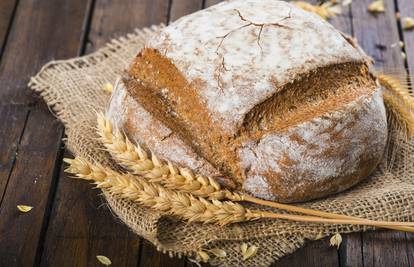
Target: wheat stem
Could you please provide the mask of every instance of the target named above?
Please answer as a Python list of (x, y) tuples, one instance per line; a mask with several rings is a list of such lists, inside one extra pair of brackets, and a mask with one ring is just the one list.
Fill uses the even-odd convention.
[[(275, 202), (264, 200), (249, 196), (242, 196), (234, 194), (241, 201), (245, 201), (261, 205), (272, 207), (279, 209), (310, 215), (315, 216), (323, 217), (333, 219), (356, 220), (360, 222), (364, 225), (369, 225), (371, 224), (376, 226), (381, 225), (380, 227), (394, 230), (412, 232), (414, 231), (414, 227), (409, 227), (414, 225), (410, 223), (406, 226), (402, 226), (394, 225), (393, 226), (394, 222), (389, 223), (384, 221), (376, 221), (357, 217), (339, 214), (332, 213), (321, 211), (304, 208), (292, 205), (289, 205)], [(232, 197), (228, 198), (232, 200)]]
[[(163, 184), (167, 188), (193, 194), (197, 196), (220, 200), (226, 198), (233, 201), (245, 201), (261, 205), (268, 206), (288, 211), (332, 219), (351, 220), (363, 222), (366, 224), (380, 226), (386, 228), (404, 231), (412, 231), (413, 229), (403, 226), (399, 227), (384, 221), (376, 221), (350, 216), (314, 210), (260, 199), (231, 192), (227, 190), (222, 190), (217, 182), (213, 179), (200, 176), (197, 176), (197, 181), (190, 170), (176, 167), (171, 163), (165, 164), (154, 155), (152, 156), (152, 160), (149, 160), (146, 152), (139, 146), (135, 146), (127, 137), (114, 127), (110, 121), (105, 118), (102, 114), (98, 114), (98, 126), (97, 131), (101, 141), (116, 160), (123, 166), (130, 170), (135, 174), (142, 175), (151, 182)], [(141, 168), (144, 164), (141, 162), (145, 162), (146, 168)]]

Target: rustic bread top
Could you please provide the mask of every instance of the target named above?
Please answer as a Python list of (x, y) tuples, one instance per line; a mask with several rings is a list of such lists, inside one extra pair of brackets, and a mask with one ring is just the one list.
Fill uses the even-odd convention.
[(213, 123), (221, 127), (224, 132), (234, 135), (241, 125), (245, 116), (250, 110), (282, 89), (284, 85), (320, 67), (349, 62), (363, 62), (367, 57), (329, 24), (315, 15), (306, 12), (286, 2), (270, 0), (237, 0), (220, 4), (184, 17), (175, 22), (151, 38), (145, 46), (155, 49), (171, 60), (187, 81), (196, 82), (197, 86), (193, 86), (206, 108)]

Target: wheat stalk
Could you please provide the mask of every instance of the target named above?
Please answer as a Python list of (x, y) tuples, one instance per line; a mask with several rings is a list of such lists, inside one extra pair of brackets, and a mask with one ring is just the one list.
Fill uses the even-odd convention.
[[(227, 190), (222, 190), (219, 185), (214, 179), (198, 176), (199, 180), (204, 181), (203, 186), (209, 190), (200, 190), (199, 186), (194, 186), (194, 175), (189, 170), (175, 167), (172, 163), (168, 162), (168, 169), (170, 173), (166, 171), (159, 175), (146, 175), (145, 178), (154, 183), (160, 183), (171, 189), (186, 192), (198, 196), (207, 197), (211, 199), (222, 199), (226, 198), (233, 201), (245, 201), (261, 205), (268, 206), (288, 211), (332, 219), (353, 220), (369, 223), (374, 223), (378, 225), (382, 225), (386, 228), (404, 231), (411, 231), (410, 227), (386, 227), (387, 222), (381, 221), (374, 221), (357, 217), (319, 211), (260, 199), (245, 195), (241, 195)], [(144, 150), (139, 146), (135, 146), (127, 137), (114, 127), (110, 121), (105, 118), (102, 114), (98, 114), (98, 123), (97, 132), (101, 140), (107, 149), (120, 164), (130, 170), (137, 174), (153, 173), (149, 167), (144, 171), (141, 167), (137, 172), (134, 165), (141, 166), (141, 162), (148, 159)], [(158, 170), (163, 169), (163, 162), (153, 155), (153, 162), (152, 166), (158, 166)], [(186, 179), (178, 178), (180, 179), (173, 178), (180, 169)]]
[[(209, 200), (186, 193), (178, 192), (165, 188), (158, 184), (147, 182), (144, 178), (128, 174), (122, 174), (98, 164), (91, 164), (86, 160), (78, 157), (74, 159), (65, 158), (64, 161), (69, 164), (65, 171), (72, 174), (81, 179), (93, 181), (97, 188), (103, 188), (114, 194), (126, 199), (128, 199), (167, 214), (173, 215), (190, 222), (212, 223), (216, 223), (223, 226), (228, 224), (233, 223), (255, 220), (262, 218), (271, 218), (303, 222), (308, 222), (330, 224), (349, 224), (383, 227), (375, 222), (365, 222), (354, 220), (327, 219), (310, 216), (292, 215), (250, 210), (237, 203), (230, 201)], [(386, 222), (385, 226), (408, 226), (413, 225), (412, 223)]]
[(383, 91), (384, 102), (386, 106), (389, 123), (405, 135), (405, 138), (408, 139), (414, 136), (414, 98), (410, 93), (407, 87), (398, 79), (389, 75), (378, 73), (376, 75), (381, 85), (387, 90)]

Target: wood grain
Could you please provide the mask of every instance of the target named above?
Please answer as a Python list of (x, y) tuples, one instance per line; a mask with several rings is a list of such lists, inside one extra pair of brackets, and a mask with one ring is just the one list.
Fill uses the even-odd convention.
[(94, 9), (89, 34), (87, 38), (87, 44), (86, 53), (89, 53), (101, 47), (110, 40), (121, 36), (132, 31), (136, 28), (148, 27), (154, 24), (167, 23), (168, 7), (168, 1), (162, 0), (149, 1), (123, 0), (121, 5), (119, 2), (111, 0), (97, 0)]
[(28, 110), (25, 106), (0, 105), (0, 118), (4, 127), (0, 127), (0, 197), (0, 208), (2, 200), (10, 175), (12, 169), (17, 156), (18, 151), (17, 150), (25, 124)]
[[(405, 45), (405, 50), (407, 57), (407, 65), (409, 69), (410, 74), (414, 76), (414, 30), (403, 30), (402, 33), (403, 40)], [(397, 0), (398, 9), (402, 18), (406, 17), (410, 17), (414, 18), (414, 4), (412, 0)], [(414, 83), (414, 80), (411, 81)]]
[(34, 93), (28, 90), (27, 86), (30, 76), (34, 75), (44, 64), (53, 59), (62, 59), (74, 56), (78, 53), (80, 46), (79, 46), (84, 24), (85, 15), (88, 5), (88, 1), (82, 0), (70, 0), (72, 1), (58, 0), (51, 1), (45, 0), (39, 0), (35, 1), (20, 1), (17, 9), (0, 65), (0, 103), (24, 104), (31, 105), (41, 98), (34, 97)]
[(3, 49), (9, 29), (10, 26), (13, 20), (13, 17), (15, 9), (17, 4), (17, 0), (4, 0), (0, 1), (0, 59), (2, 54)]
[(204, 5), (204, 7), (209, 7), (213, 5), (217, 4), (223, 1), (224, 0), (205, 0)]
[(371, 1), (369, 0), (361, 0), (352, 2), (352, 19), (355, 37), (366, 53), (374, 59), (376, 67), (380, 68), (393, 69), (398, 68), (400, 69), (404, 67), (404, 62), (401, 56), (401, 50), (398, 45), (394, 47), (394, 44), (398, 44), (399, 40), (399, 36), (397, 24), (395, 16), (395, 7), (392, 0), (386, 0), (385, 3), (387, 12), (374, 15), (368, 12), (367, 8)]
[(169, 18), (170, 22), (174, 21), (183, 16), (197, 11), (203, 8), (203, 1), (201, 0), (172, 0), (171, 5)]
[(391, 232), (377, 231), (375, 232), (368, 232), (363, 234), (363, 253), (364, 265), (365, 267), (382, 266), (402, 266), (409, 266), (409, 262), (408, 255), (406, 239), (405, 233), (397, 232)]
[(336, 247), (329, 246), (329, 238), (324, 238), (326, 239), (316, 241), (312, 241), (308, 243), (303, 247), (298, 250), (292, 254), (285, 257), (274, 263), (271, 267), (300, 267), (305, 266), (309, 267), (324, 266), (339, 266), (338, 256)]
[[(16, 105), (16, 112), (7, 116), (18, 118), (17, 126), (22, 124), (27, 119), (20, 144), (15, 148), (18, 152), (11, 172), (0, 208), (0, 266), (30, 266), (38, 262), (38, 253), (46, 225), (55, 186), (56, 170), (60, 164), (62, 127), (53, 116), (43, 103), (36, 104), (38, 98), (34, 97), (26, 85), (30, 76), (39, 70), (40, 66), (49, 60), (57, 56), (64, 57), (74, 56), (80, 48), (79, 43), (82, 34), (87, 2), (80, 0), (67, 2), (60, 0), (51, 2), (44, 0), (36, 1), (20, 1), (16, 11), (0, 66), (0, 102), (6, 105)], [(24, 214), (19, 212), (16, 207), (19, 203), (35, 207), (32, 211)], [(51, 25), (60, 30), (50, 30)]]
[(341, 267), (363, 267), (364, 265), (363, 259), (362, 240), (362, 233), (358, 233), (346, 234), (342, 235), (343, 240), (339, 250), (339, 259)]
[[(62, 128), (48, 111), (43, 108), (36, 108), (31, 111), (27, 123), (19, 148), (19, 152), (13, 167), (1, 205), (0, 216), (0, 266), (30, 266), (34, 264), (36, 260), (36, 254), (39, 241), (43, 233), (44, 220), (48, 213), (51, 197), (53, 193), (53, 184), (54, 172), (57, 160), (59, 160), (60, 142), (48, 142), (55, 139), (61, 135)], [(22, 213), (17, 210), (16, 205), (25, 205), (34, 206), (33, 210), (27, 213)]]

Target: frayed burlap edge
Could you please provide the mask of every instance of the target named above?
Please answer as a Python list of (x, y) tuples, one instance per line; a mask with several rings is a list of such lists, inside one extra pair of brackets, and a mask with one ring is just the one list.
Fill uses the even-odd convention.
[[(177, 256), (193, 256), (196, 251), (216, 248), (225, 249), (227, 256), (223, 258), (216, 258), (211, 254), (212, 260), (210, 264), (224, 266), (267, 266), (276, 260), (294, 251), (303, 245), (306, 240), (312, 240), (318, 237), (331, 235), (337, 232), (345, 233), (369, 229), (361, 226), (305, 224), (278, 220), (264, 220), (242, 223), (223, 227), (182, 222), (131, 202), (104, 192), (105, 197), (115, 214), (136, 233), (150, 241), (161, 251)], [(101, 144), (97, 141), (94, 129), (96, 111), (104, 111), (110, 96), (102, 90), (103, 85), (108, 82), (113, 84), (135, 55), (143, 47), (144, 41), (163, 25), (139, 30), (119, 39), (111, 41), (103, 48), (87, 56), (66, 60), (49, 62), (30, 82), (29, 86), (41, 95), (54, 113), (65, 125), (67, 138), (65, 142), (69, 150), (75, 155), (116, 168), (109, 155), (102, 150)], [(361, 184), (343, 193), (321, 200), (309, 202), (301, 205), (309, 208), (379, 220), (395, 220), (406, 221), (414, 219), (414, 144), (399, 137), (398, 133), (390, 131), (393, 149), (387, 153), (384, 161), (374, 174)], [(243, 242), (260, 247), (256, 256), (246, 261), (242, 260), (240, 246)]]

